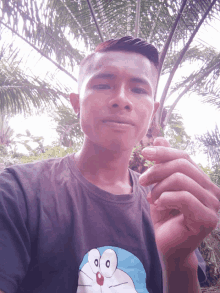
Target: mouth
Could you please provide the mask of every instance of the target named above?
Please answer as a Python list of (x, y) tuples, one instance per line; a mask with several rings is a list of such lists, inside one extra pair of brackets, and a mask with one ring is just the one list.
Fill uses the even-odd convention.
[(120, 129), (128, 129), (134, 126), (130, 124), (125, 122), (117, 121), (113, 121), (105, 120), (102, 122), (108, 126)]
[(107, 123), (105, 122), (110, 122), (122, 124), (130, 124), (128, 123), (119, 121), (105, 120), (102, 122)]

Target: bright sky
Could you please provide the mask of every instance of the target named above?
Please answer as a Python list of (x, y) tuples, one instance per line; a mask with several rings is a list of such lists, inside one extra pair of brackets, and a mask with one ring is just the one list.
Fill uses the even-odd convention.
[[(188, 134), (193, 137), (195, 135), (202, 134), (209, 130), (209, 131), (214, 130), (216, 123), (220, 130), (220, 110), (217, 111), (212, 105), (202, 104), (198, 96), (192, 95), (190, 96), (184, 96), (177, 105), (176, 108), (183, 117), (185, 127)], [(24, 135), (26, 129), (30, 130), (31, 134), (44, 137), (45, 144), (49, 144), (58, 138), (58, 136), (55, 130), (55, 123), (45, 114), (33, 117), (25, 118), (23, 116), (19, 115), (11, 119), (10, 126), (14, 129), (15, 133), (23, 133)], [(219, 50), (219, 31), (215, 28), (220, 26), (220, 21), (213, 23), (212, 27), (202, 29), (197, 38), (199, 43), (205, 42)], [(201, 163), (206, 166), (206, 156), (200, 154), (192, 159), (197, 163)], [(39, 72), (43, 69), (41, 64), (36, 58), (34, 63), (32, 63), (33, 72)], [(62, 80), (66, 82), (67, 76), (61, 73), (59, 80), (62, 84)], [(76, 83), (70, 80), (69, 84), (76, 92)], [(50, 66), (48, 61), (44, 61), (44, 68)], [(19, 151), (25, 152), (24, 147), (20, 147)], [(171, 104), (172, 100), (171, 99), (167, 101), (167, 105)]]

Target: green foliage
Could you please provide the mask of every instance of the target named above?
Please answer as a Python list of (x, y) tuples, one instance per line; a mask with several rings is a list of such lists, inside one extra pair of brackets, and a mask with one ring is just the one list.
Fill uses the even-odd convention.
[[(21, 144), (26, 148), (29, 153), (29, 155), (33, 156), (37, 155), (41, 153), (44, 153), (45, 151), (43, 144), (44, 143), (44, 139), (42, 136), (40, 137), (32, 135), (31, 134), (29, 130), (26, 130), (26, 135), (22, 134), (17, 134), (16, 136), (19, 140), (16, 141), (17, 144)], [(34, 148), (30, 146), (30, 143), (34, 143), (37, 144), (37, 147)], [(24, 138), (26, 139), (21, 139)]]
[(9, 125), (9, 121), (10, 117), (4, 113), (2, 112), (0, 112), (0, 145), (4, 145), (8, 146), (12, 141), (12, 136), (14, 132)]
[(78, 145), (78, 147), (82, 146), (84, 135), (80, 127), (79, 119), (76, 116), (73, 111), (73, 109), (67, 106), (63, 105), (63, 106), (58, 107), (55, 111), (51, 112), (50, 117), (54, 118), (53, 119), (57, 124), (56, 130), (60, 137), (59, 141), (61, 145), (66, 147), (70, 147), (74, 145)]
[(145, 171), (155, 163), (152, 162), (144, 159), (144, 158), (141, 154), (142, 151), (144, 147), (142, 143), (133, 148), (131, 156), (129, 162), (129, 168), (137, 172), (142, 174)]
[(190, 136), (186, 133), (184, 125), (182, 116), (176, 111), (173, 111), (171, 115), (169, 122), (164, 132), (164, 136), (169, 142), (171, 146), (172, 147), (181, 150), (185, 150), (189, 151), (189, 149), (191, 154), (192, 152), (193, 144)]
[[(26, 130), (26, 135), (17, 134), (19, 135), (15, 136), (20, 139), (15, 143), (24, 145), (28, 152), (28, 155), (23, 155), (19, 157), (19, 162), (22, 163), (27, 163), (37, 161), (44, 160), (52, 158), (56, 158), (63, 157), (67, 155), (77, 151), (80, 149), (80, 145), (77, 143), (73, 143), (71, 147), (67, 147), (63, 146), (58, 142), (54, 142), (53, 141), (52, 146), (45, 146), (43, 137), (39, 137), (37, 136), (31, 135), (30, 131)], [(34, 143), (38, 145), (35, 147), (31, 147), (30, 144), (34, 145), (32, 144)]]
[[(62, 86), (57, 82), (52, 85), (47, 81), (35, 76), (30, 76), (20, 68), (18, 61), (16, 61), (15, 56), (11, 56), (7, 51), (5, 47), (0, 54), (4, 54), (2, 55), (5, 56), (0, 59), (0, 111), (9, 113), (14, 115), (20, 113), (30, 114), (37, 110), (42, 112), (46, 109), (52, 109), (53, 106), (57, 106), (64, 100), (66, 100), (68, 91), (66, 87)], [(46, 75), (52, 79), (54, 77), (50, 74)]]
[(17, 164), (20, 164), (20, 160), (19, 159), (21, 158), (22, 154), (20, 154), (13, 150), (8, 146), (4, 145), (0, 145), (0, 164), (1, 164), (0, 168), (0, 172), (6, 167)]
[(45, 152), (34, 155), (24, 156), (23, 155), (20, 159), (20, 162), (23, 163), (29, 163), (37, 161), (45, 160), (53, 158), (58, 158), (63, 157), (74, 152), (75, 151), (73, 147), (66, 148), (62, 146), (56, 145), (54, 146), (48, 146), (44, 147)]
[(207, 156), (212, 165), (218, 165), (220, 161), (220, 132), (216, 124), (214, 131), (208, 131), (204, 134), (199, 136), (196, 136), (196, 138), (200, 144), (201, 147), (203, 151)]
[[(59, 158), (78, 151), (80, 149), (80, 145), (76, 143), (73, 143), (72, 147), (65, 147), (59, 144), (59, 142), (53, 142), (51, 146), (45, 146), (43, 137), (39, 137), (31, 135), (30, 131), (26, 130), (26, 135), (19, 134), (15, 137), (18, 139), (13, 141), (10, 146), (0, 145), (0, 173), (2, 168), (17, 164), (23, 164), (33, 162), (50, 159), (51, 158)], [(17, 152), (17, 147), (19, 144), (24, 145), (28, 153), (27, 155)], [(33, 147), (33, 143), (38, 146)]]

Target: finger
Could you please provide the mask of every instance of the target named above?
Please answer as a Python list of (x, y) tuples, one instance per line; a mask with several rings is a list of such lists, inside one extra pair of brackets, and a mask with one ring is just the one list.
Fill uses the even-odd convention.
[(169, 142), (163, 137), (159, 137), (155, 138), (155, 139), (153, 143), (154, 146), (158, 146), (171, 147)]
[(184, 223), (189, 230), (196, 234), (202, 232), (201, 229), (209, 230), (212, 231), (216, 226), (218, 222), (218, 218), (215, 212), (211, 210), (205, 206), (196, 198), (188, 192), (184, 191), (177, 192), (163, 192), (157, 202), (155, 202), (155, 206), (157, 210), (174, 209), (179, 210), (184, 216)]
[[(198, 183), (201, 184), (201, 180), (200, 180), (202, 177), (204, 181), (209, 187), (206, 188), (211, 191), (212, 191), (217, 198), (220, 199), (220, 188), (216, 186), (216, 185), (212, 183), (208, 175), (203, 172), (197, 165), (197, 164), (192, 161), (190, 157), (185, 151), (177, 150), (172, 148), (157, 146), (158, 147), (145, 148), (143, 149), (142, 154), (145, 158), (152, 161), (156, 161), (156, 165), (168, 162), (173, 161), (173, 164), (176, 164), (178, 159), (183, 165), (183, 160), (187, 161), (191, 164), (197, 169), (196, 176), (198, 176), (198, 170), (200, 174), (201, 175)], [(151, 169), (156, 166), (154, 164), (154, 166), (150, 168), (140, 176), (140, 184), (143, 184), (142, 180), (145, 178), (146, 180), (145, 174), (147, 174), (147, 172), (153, 172), (154, 169)], [(184, 173), (186, 173), (181, 170), (179, 171)], [(145, 186), (146, 184), (148, 182), (145, 182)], [(195, 176), (192, 177), (195, 178)]]
[(139, 183), (144, 186), (148, 186), (152, 184), (157, 183), (172, 175), (176, 173), (180, 173), (184, 174), (189, 177), (195, 181), (204, 188), (208, 190), (213, 193), (217, 196), (218, 193), (220, 193), (220, 189), (214, 184), (206, 174), (202, 172), (198, 172), (198, 169), (187, 160), (183, 159), (176, 159), (178, 160), (169, 161), (165, 163), (160, 164), (156, 164), (143, 173), (139, 178)]
[(211, 209), (215, 212), (217, 213), (220, 207), (220, 204), (217, 198), (208, 191), (206, 190), (196, 182), (192, 179), (185, 175), (180, 173), (176, 173), (174, 174), (155, 185), (151, 191), (151, 198), (152, 202), (155, 202), (160, 197), (162, 193), (169, 191), (186, 191), (190, 193), (199, 200), (202, 204)]
[(151, 161), (155, 161), (157, 163), (163, 163), (174, 160), (182, 158), (187, 160), (195, 166), (199, 171), (203, 173), (202, 171), (197, 165), (190, 157), (185, 151), (179, 150), (173, 148), (160, 146), (157, 146), (153, 147), (147, 147), (142, 150), (142, 154), (144, 158)]

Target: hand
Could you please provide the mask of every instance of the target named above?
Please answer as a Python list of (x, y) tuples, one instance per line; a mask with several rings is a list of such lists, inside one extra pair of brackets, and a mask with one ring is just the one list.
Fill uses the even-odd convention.
[[(157, 247), (159, 251), (165, 259), (186, 259), (191, 255), (201, 242), (216, 226), (218, 222), (217, 213), (220, 207), (219, 198), (220, 200), (220, 190), (216, 185), (212, 183), (209, 177), (194, 163), (186, 152), (170, 148), (169, 144), (165, 139), (160, 137), (155, 140), (153, 148), (146, 148), (142, 151), (142, 155), (148, 160), (155, 161), (155, 165), (142, 174), (139, 179), (140, 184), (144, 186), (155, 184), (151, 192), (147, 198), (150, 203), (151, 213), (151, 217), (154, 225)], [(155, 150), (155, 154), (150, 154), (149, 150)]]

